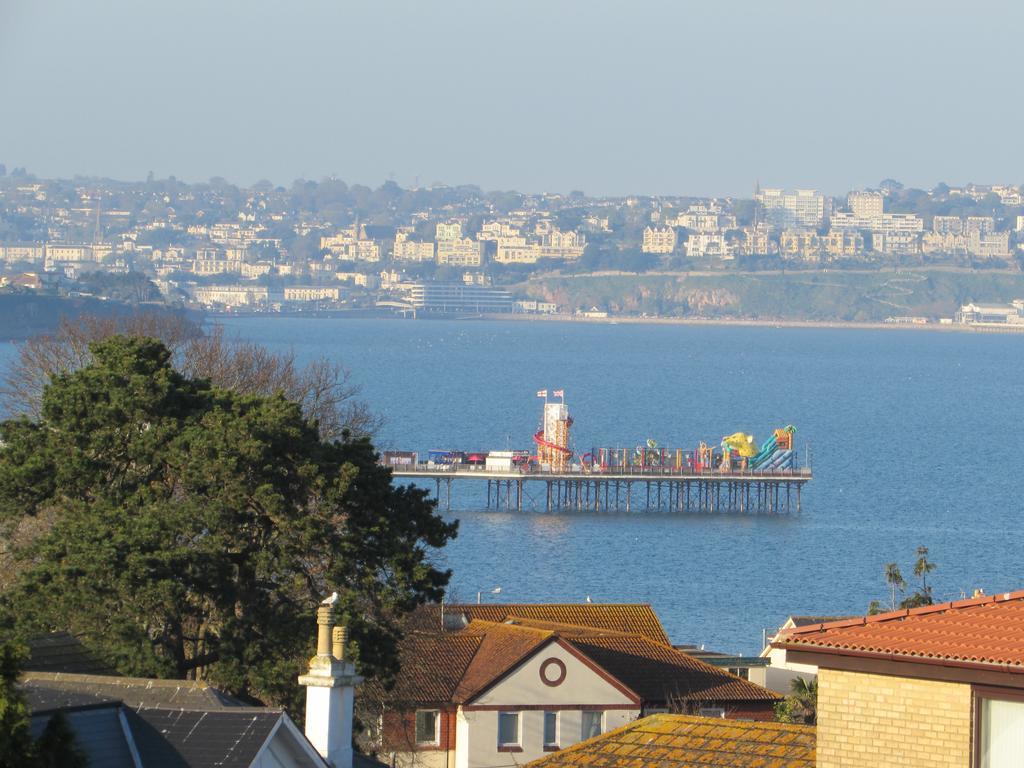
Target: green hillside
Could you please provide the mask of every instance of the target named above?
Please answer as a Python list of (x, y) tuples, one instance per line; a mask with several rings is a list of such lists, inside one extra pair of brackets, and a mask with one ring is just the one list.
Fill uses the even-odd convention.
[(777, 320), (880, 322), (891, 316), (910, 315), (934, 318), (949, 317), (966, 301), (1003, 302), (1024, 297), (1024, 275), (1018, 273), (922, 269), (890, 271), (831, 271), (780, 273), (662, 274), (622, 275), (618, 274), (558, 275), (536, 277), (516, 287), (518, 294), (555, 303), (570, 310), (594, 307), (615, 314)]

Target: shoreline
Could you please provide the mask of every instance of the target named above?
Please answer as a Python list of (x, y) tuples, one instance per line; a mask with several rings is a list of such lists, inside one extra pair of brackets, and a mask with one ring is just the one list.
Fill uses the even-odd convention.
[(714, 327), (793, 328), (814, 329), (867, 330), (897, 330), (933, 332), (970, 333), (1024, 334), (1024, 325), (969, 325), (953, 323), (896, 323), (811, 320), (787, 320), (704, 318), (615, 316), (603, 317), (586, 317), (566, 314), (538, 315), (515, 313), (476, 313), (432, 315), (428, 314), (413, 318), (390, 314), (354, 314), (350, 315), (327, 313), (223, 313), (207, 312), (207, 320), (215, 322), (223, 318), (297, 318), (331, 320), (372, 320), (419, 321), (453, 320), (463, 322), (481, 321), (485, 322), (496, 321), (624, 325), (674, 325)]

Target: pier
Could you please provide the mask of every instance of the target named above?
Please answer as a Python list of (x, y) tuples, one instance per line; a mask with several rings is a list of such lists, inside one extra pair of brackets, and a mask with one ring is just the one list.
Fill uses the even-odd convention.
[(813, 478), (810, 468), (787, 469), (774, 471), (678, 472), (671, 468), (619, 468), (605, 472), (577, 470), (552, 471), (534, 470), (497, 470), (456, 464), (444, 466), (391, 466), (394, 477), (434, 481), (438, 500), (447, 509), (451, 509), (453, 483), (486, 482), (486, 509), (510, 511), (617, 513), (648, 512), (700, 514), (727, 514), (774, 515), (800, 513), (802, 508), (802, 487)]
[(424, 462), (415, 451), (387, 451), (381, 458), (396, 477), (435, 483), (437, 501), (450, 511), (453, 484), (486, 483), (485, 510), (597, 513), (659, 512), (663, 513), (777, 515), (802, 512), (802, 487), (812, 479), (809, 449), (802, 464), (793, 441), (796, 430), (791, 424), (774, 430), (760, 446), (749, 433), (737, 432), (721, 438), (718, 446), (701, 441), (692, 449), (663, 447), (650, 437), (634, 447), (595, 447), (583, 454), (573, 448), (570, 437), (573, 420), (564, 401), (564, 390), (552, 391), (558, 402), (549, 402), (547, 389), (536, 392), (544, 401), (541, 423), (533, 438), (536, 453), (526, 450), (470, 451), (430, 450)]

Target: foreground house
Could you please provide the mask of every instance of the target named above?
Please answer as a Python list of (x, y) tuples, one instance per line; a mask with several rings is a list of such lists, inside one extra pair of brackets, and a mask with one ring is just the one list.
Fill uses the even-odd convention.
[(181, 768), (212, 768), (216, 766), (251, 766), (255, 768), (324, 768), (324, 761), (284, 711), (277, 709), (247, 706), (200, 682), (53, 672), (29, 672), (23, 674), (20, 684), (30, 708), (32, 735), (37, 739), (53, 715), (59, 712), (65, 717), (75, 735), (75, 742), (85, 753), (94, 768), (144, 768), (154, 766)]
[[(673, 648), (649, 606), (568, 606), (446, 607), (444, 616), (437, 610), (419, 624), (429, 630), (409, 632), (401, 649), (402, 669), (392, 691), (366, 688), (367, 698), (379, 702), (380, 735), (377, 750), (382, 760), (397, 766), (421, 765), (439, 768), (484, 768), (521, 764), (624, 725), (647, 713), (672, 710), (721, 718), (771, 720), (778, 695)], [(555, 621), (558, 617), (584, 623), (591, 619), (600, 626)], [(629, 626), (638, 631), (622, 631), (609, 626)], [(475, 618), (481, 614), (502, 620), (497, 621)]]
[(655, 766), (666, 768), (815, 768), (815, 730), (812, 726), (762, 722), (747, 722), (668, 714), (659, 714), (637, 720), (623, 727), (540, 759), (530, 764), (530, 768), (603, 768), (607, 766)]
[(789, 661), (818, 667), (818, 767), (823, 768), (857, 765), (941, 768), (947, 766), (990, 768), (1020, 767), (1024, 748), (1024, 590), (846, 620), (793, 628), (775, 640), (774, 647), (786, 650)]

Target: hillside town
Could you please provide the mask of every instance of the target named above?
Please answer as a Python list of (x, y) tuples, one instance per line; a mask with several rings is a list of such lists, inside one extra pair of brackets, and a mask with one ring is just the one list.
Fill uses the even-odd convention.
[(952, 269), (1018, 271), (1024, 260), (1024, 203), (1020, 187), (1006, 184), (908, 189), (892, 180), (838, 197), (811, 190), (792, 191), (756, 186), (750, 198), (647, 197), (591, 198), (578, 191), (567, 194), (487, 193), (473, 186), (404, 189), (389, 181), (376, 190), (336, 180), (297, 181), (287, 189), (264, 181), (244, 189), (220, 179), (190, 185), (173, 179), (122, 182), (100, 179), (46, 180), (0, 166), (0, 287), (25, 290), (154, 301), (218, 311), (276, 312), (349, 310), (390, 313), (516, 313), (602, 316), (622, 309), (615, 301), (592, 305), (524, 289), (530, 279), (543, 275), (736, 273), (740, 272), (870, 270), (934, 266)]

